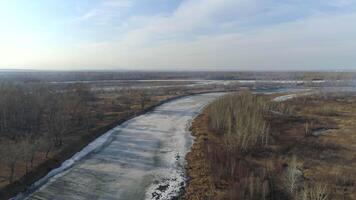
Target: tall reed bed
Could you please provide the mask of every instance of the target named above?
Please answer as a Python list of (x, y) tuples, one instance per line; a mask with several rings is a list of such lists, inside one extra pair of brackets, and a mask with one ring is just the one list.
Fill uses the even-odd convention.
[(269, 126), (267, 122), (264, 118), (265, 113), (269, 111), (270, 106), (264, 98), (254, 95), (246, 91), (239, 93), (229, 94), (222, 97), (210, 104), (208, 108), (208, 114), (210, 122), (210, 128), (216, 132), (224, 136), (224, 140), (230, 151), (247, 151), (251, 148), (257, 145), (268, 145)]
[(252, 157), (256, 153), (264, 151), (263, 147), (268, 145), (269, 139), (269, 124), (266, 116), (272, 113), (289, 114), (290, 109), (278, 102), (270, 102), (265, 97), (253, 94), (247, 91), (237, 93), (229, 94), (216, 100), (207, 107), (208, 125), (211, 131), (217, 135), (216, 140), (210, 140), (206, 141), (206, 148), (204, 153), (207, 164), (212, 175), (216, 190), (224, 190), (224, 195), (220, 197), (215, 196), (213, 199), (247, 200), (284, 199), (279, 197), (285, 195), (280, 192), (276, 186), (275, 174), (282, 169), (277, 169), (266, 164), (256, 163)]

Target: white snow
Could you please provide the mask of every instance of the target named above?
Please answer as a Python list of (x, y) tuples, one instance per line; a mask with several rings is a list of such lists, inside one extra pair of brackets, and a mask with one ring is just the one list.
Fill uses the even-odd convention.
[(289, 100), (297, 97), (310, 95), (315, 93), (317, 92), (310, 89), (288, 89), (290, 90), (285, 90), (292, 94), (289, 94), (276, 97), (273, 99), (271, 100), (277, 102), (281, 102)]
[(289, 94), (287, 95), (279, 96), (273, 99), (272, 101), (279, 102), (287, 101), (287, 100), (297, 97), (297, 94)]

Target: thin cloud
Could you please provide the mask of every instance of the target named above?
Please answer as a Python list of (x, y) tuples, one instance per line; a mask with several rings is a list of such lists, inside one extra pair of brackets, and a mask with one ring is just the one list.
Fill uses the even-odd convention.
[[(174, 42), (184, 40), (193, 40), (201, 36), (208, 35), (216, 35), (230, 33), (237, 33), (252, 30), (258, 30), (262, 27), (274, 26), (283, 23), (289, 23), (300, 20), (306, 20), (310, 17), (322, 14), (324, 11), (320, 8), (323, 3), (315, 0), (313, 4), (299, 1), (290, 1), (286, 2), (276, 1), (252, 0), (185, 0), (179, 5), (175, 11), (167, 15), (157, 15), (150, 17), (145, 17), (140, 21), (140, 26), (131, 25), (134, 29), (129, 29), (120, 34), (120, 41), (129, 46), (149, 45), (164, 42), (170, 41)], [(340, 1), (330, 1), (334, 3), (338, 2), (337, 8), (346, 7), (355, 0), (344, 0), (342, 4)], [(134, 20), (128, 19), (128, 24), (137, 24), (137, 16), (133, 16)]]
[[(353, 68), (356, 64), (353, 53), (356, 52), (356, 27), (350, 26), (348, 22), (356, 20), (356, 14), (348, 14), (346, 15), (331, 15), (315, 16), (305, 19), (252, 30), (244, 33), (232, 33), (202, 36), (190, 41), (180, 41), (160, 43), (153, 45), (138, 48), (130, 46), (126, 46), (122, 43), (114, 44), (110, 43), (100, 44), (100, 48), (105, 56), (98, 56), (105, 59), (99, 60), (95, 59), (90, 61), (92, 63), (105, 63), (105, 66), (137, 67), (141, 69), (149, 68), (152, 69), (164, 69), (168, 66), (181, 69), (203, 69), (220, 67), (222, 69), (228, 68), (231, 69), (250, 70), (254, 69), (258, 70), (271, 69), (275, 70), (292, 69), (333, 69), (333, 67)], [(95, 55), (95, 52), (83, 47), (89, 55)], [(84, 59), (90, 56), (83, 56)]]
[(101, 3), (94, 8), (86, 12), (74, 20), (80, 22), (84, 21), (88, 21), (92, 20), (93, 21), (99, 21), (102, 23), (104, 22), (108, 22), (117, 16), (121, 15), (120, 14), (121, 9), (125, 9), (129, 8), (133, 5), (133, 1), (131, 0), (102, 0)]

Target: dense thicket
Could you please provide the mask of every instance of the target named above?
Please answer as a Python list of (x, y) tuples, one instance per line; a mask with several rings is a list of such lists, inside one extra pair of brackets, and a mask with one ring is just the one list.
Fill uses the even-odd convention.
[(246, 151), (251, 147), (253, 147), (258, 144), (268, 144), (268, 137), (269, 127), (263, 115), (269, 110), (269, 106), (263, 98), (252, 94), (248, 92), (239, 93), (226, 95), (213, 102), (208, 108), (208, 112), (210, 120), (210, 127), (221, 134), (225, 135), (227, 146), (232, 150), (239, 149), (237, 150)]
[(88, 127), (90, 118), (88, 103), (92, 97), (89, 88), (79, 84), (71, 85), (61, 90), (51, 88), (49, 85), (34, 85), (28, 86), (24, 85), (4, 84), (0, 84), (0, 140), (1, 144), (0, 149), (0, 164), (9, 169), (9, 182), (13, 181), (17, 163), (21, 162), (26, 164), (26, 171), (33, 167), (33, 161), (37, 151), (45, 152), (45, 157), (53, 150), (62, 146), (64, 136), (77, 128), (83, 128)]
[(87, 103), (90, 97), (90, 91), (82, 85), (73, 85), (61, 91), (51, 89), (50, 87), (39, 86), (29, 87), (25, 87), (20, 85), (0, 84), (0, 134), (13, 138), (38, 133), (42, 130), (46, 130), (46, 132), (58, 132), (59, 126), (67, 121), (73, 124), (81, 123), (86, 117), (82, 115), (86, 108)]

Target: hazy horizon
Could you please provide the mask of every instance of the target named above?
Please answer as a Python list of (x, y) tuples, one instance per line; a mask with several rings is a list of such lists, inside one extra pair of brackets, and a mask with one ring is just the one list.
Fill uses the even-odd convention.
[(291, 0), (282, 2), (274, 0), (159, 0), (146, 1), (132, 0), (105, 0), (85, 1), (55, 0), (51, 1), (41, 0), (34, 2), (22, 0), (5, 0), (0, 2), (0, 69), (41, 70), (105, 70), (174, 71), (350, 71), (356, 70), (356, 28), (353, 24), (356, 19), (356, 0), (337, 0), (323, 1)]

